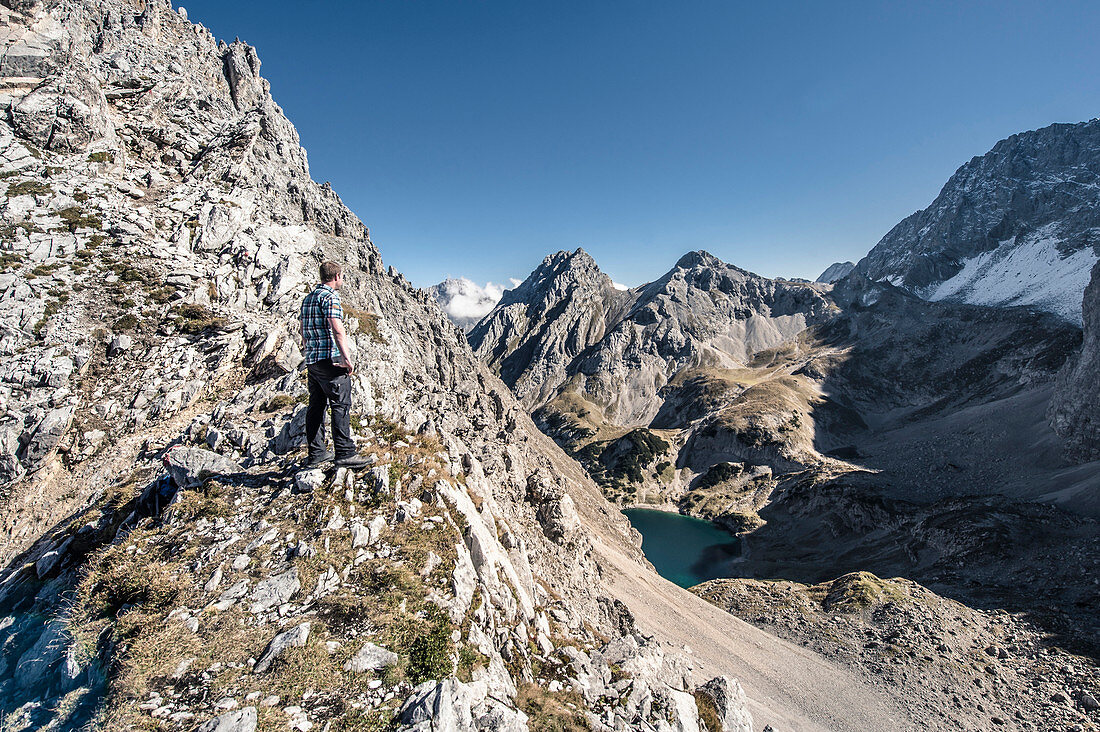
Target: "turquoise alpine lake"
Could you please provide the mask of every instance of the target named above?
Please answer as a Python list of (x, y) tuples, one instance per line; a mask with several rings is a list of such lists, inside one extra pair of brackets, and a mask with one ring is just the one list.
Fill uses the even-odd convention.
[(730, 567), (740, 554), (740, 542), (738, 538), (711, 522), (670, 512), (638, 508), (632, 508), (621, 511), (642, 535), (642, 551), (660, 575), (685, 588), (716, 578), (731, 576)]

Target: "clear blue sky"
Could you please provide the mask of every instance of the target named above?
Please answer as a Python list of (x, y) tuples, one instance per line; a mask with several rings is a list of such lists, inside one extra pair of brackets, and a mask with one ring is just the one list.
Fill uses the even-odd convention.
[(833, 261), (857, 260), (901, 218), (927, 205), (958, 166), (1014, 132), (1100, 116), (1100, 2), (739, 2), (375, 0), (315, 3), (194, 0), (184, 3), (192, 19), (228, 41), (238, 37), (256, 47), (275, 98), (299, 131), (316, 180), (328, 181), (371, 231), (385, 258), (421, 287), (460, 274), (481, 282), (523, 278), (550, 252), (582, 246), (617, 280), (633, 286), (660, 276), (687, 250), (701, 249), (763, 275), (814, 277)]

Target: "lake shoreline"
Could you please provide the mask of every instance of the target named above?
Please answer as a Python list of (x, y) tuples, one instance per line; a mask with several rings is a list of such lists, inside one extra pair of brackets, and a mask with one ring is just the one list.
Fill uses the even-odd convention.
[(685, 588), (713, 579), (729, 577), (731, 565), (741, 557), (742, 541), (721, 525), (709, 520), (684, 515), (677, 512), (647, 506), (634, 508), (623, 508), (622, 512), (642, 537), (642, 551), (660, 575)]

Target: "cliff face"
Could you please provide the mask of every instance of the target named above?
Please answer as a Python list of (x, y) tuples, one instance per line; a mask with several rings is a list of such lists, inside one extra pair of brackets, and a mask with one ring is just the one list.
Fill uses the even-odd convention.
[(1084, 336), (1080, 354), (1069, 361), (1060, 373), (1055, 393), (1050, 406), (1051, 425), (1065, 441), (1065, 455), (1076, 463), (1100, 459), (1100, 262), (1092, 268), (1090, 283), (1084, 293), (1082, 306), (1084, 326)]
[(959, 167), (929, 207), (910, 216), (893, 228), (856, 266), (861, 273), (873, 280), (887, 280), (922, 297), (935, 300), (946, 299), (985, 305), (1026, 305), (1058, 314), (1071, 322), (1081, 323), (1080, 295), (1088, 281), (1088, 273), (1100, 252), (1095, 232), (1100, 224), (1100, 202), (1094, 192), (1100, 180), (1100, 119), (1078, 124), (1058, 124), (1012, 136), (997, 143), (991, 151)]
[[(328, 186), (313, 183), (295, 131), (270, 96), (255, 50), (242, 43), (224, 44), (164, 2), (63, 0), (0, 5), (0, 73), (3, 272), (0, 276), (0, 476), (4, 516), (0, 592), (0, 702), (8, 729), (74, 726), (90, 718), (118, 728), (149, 723), (243, 729), (284, 723), (289, 702), (293, 725), (401, 723), (418, 730), (439, 714), (457, 714), (464, 729), (522, 729), (551, 723), (566, 681), (589, 679), (568, 702), (600, 729), (637, 719), (697, 719), (687, 665), (635, 631), (630, 612), (602, 591), (596, 550), (647, 574), (627, 524), (581, 471), (536, 430), (507, 390), (476, 358), (433, 301), (383, 264), (364, 227)], [(376, 464), (369, 474), (296, 470), (302, 455), (305, 385), (298, 372), (297, 308), (323, 258), (345, 264), (347, 318), (357, 352), (356, 439)], [(610, 668), (634, 668), (631, 701), (609, 701)], [(551, 686), (545, 668), (571, 668)]]
[(549, 255), (532, 274), (516, 288), (507, 292), (491, 313), (468, 334), (471, 345), (495, 369), (521, 402), (532, 408), (545, 401), (568, 376), (568, 369), (579, 354), (602, 339), (624, 314), (629, 297), (614, 288), (611, 280), (582, 249)]

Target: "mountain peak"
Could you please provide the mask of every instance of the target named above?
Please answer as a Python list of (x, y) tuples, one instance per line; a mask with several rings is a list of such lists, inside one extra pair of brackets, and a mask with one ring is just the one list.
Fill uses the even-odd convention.
[(726, 266), (726, 263), (704, 250), (694, 250), (683, 255), (675, 264), (675, 268), (680, 269), (688, 269), (701, 266), (707, 267)]
[(891, 229), (856, 267), (871, 280), (885, 280), (929, 300), (950, 300), (990, 306), (1024, 305), (1052, 312), (1072, 322), (1081, 324), (1081, 296), (1100, 250), (1093, 233), (1100, 228), (1100, 199), (1095, 192), (1100, 186), (1100, 119), (1076, 124), (1057, 124), (1010, 136), (957, 169), (930, 206), (911, 215)]
[(855, 267), (855, 263), (848, 260), (844, 262), (838, 262), (831, 265), (827, 268), (816, 278), (815, 282), (830, 284), (834, 283), (848, 275)]

